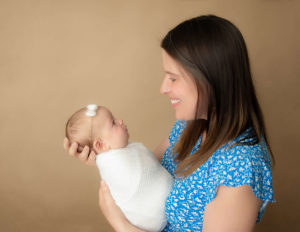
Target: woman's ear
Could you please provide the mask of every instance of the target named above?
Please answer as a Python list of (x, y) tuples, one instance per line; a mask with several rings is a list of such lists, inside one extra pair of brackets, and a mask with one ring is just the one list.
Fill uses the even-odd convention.
[(93, 143), (93, 149), (98, 153), (96, 154), (110, 150), (110, 146), (106, 143), (100, 139), (98, 138), (96, 138)]

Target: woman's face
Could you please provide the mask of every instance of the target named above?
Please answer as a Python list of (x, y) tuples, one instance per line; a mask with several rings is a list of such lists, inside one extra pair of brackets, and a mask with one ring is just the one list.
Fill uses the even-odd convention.
[(195, 118), (195, 114), (197, 105), (198, 94), (197, 87), (195, 81), (182, 67), (179, 63), (175, 60), (163, 49), (162, 54), (163, 67), (165, 74), (160, 90), (161, 94), (164, 94), (168, 96), (171, 102), (172, 106), (175, 110), (177, 120), (192, 120)]

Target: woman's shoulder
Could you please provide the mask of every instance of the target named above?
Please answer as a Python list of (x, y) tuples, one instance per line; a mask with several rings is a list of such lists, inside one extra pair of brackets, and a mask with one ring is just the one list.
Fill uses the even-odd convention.
[(252, 136), (253, 128), (249, 128), (242, 133), (238, 137), (231, 141), (221, 148), (219, 152), (216, 152), (216, 158), (218, 159), (224, 160), (225, 164), (229, 165), (233, 164), (237, 165), (239, 161), (241, 164), (248, 164), (257, 167), (262, 166), (272, 170), (272, 165), (269, 152), (267, 145), (263, 136), (261, 138), (258, 142), (257, 138)]
[[(220, 184), (234, 187), (246, 184), (250, 185), (254, 189), (257, 196), (261, 199), (265, 199), (267, 194), (269, 199), (273, 199), (272, 192), (272, 164), (266, 144), (263, 138), (255, 144), (239, 143), (240, 137), (235, 139), (216, 151), (212, 157), (209, 168), (210, 176), (213, 180), (218, 179)], [(266, 187), (271, 190), (265, 191)]]
[(254, 145), (249, 145), (239, 144), (227, 147), (222, 151), (217, 152), (217, 154), (213, 157), (212, 170), (215, 170), (211, 173), (220, 177), (223, 181), (228, 183), (229, 186), (238, 186), (242, 184), (254, 184), (258, 179), (263, 180), (264, 184), (270, 185), (271, 178), (272, 174), (272, 164), (270, 160), (269, 153), (264, 147), (265, 146), (262, 141)]

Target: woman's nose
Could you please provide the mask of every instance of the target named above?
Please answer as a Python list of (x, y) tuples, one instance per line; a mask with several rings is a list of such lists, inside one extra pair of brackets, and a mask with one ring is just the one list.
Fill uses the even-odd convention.
[(166, 94), (170, 91), (170, 87), (167, 79), (165, 77), (164, 80), (162, 82), (160, 89), (160, 93), (162, 94)]
[(124, 120), (120, 119), (118, 121), (120, 125), (123, 125), (123, 121)]

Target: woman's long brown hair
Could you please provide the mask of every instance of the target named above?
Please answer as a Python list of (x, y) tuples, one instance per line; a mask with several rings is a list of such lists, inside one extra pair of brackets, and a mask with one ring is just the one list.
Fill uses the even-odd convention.
[[(194, 120), (187, 121), (186, 127), (183, 132), (178, 143), (174, 146), (175, 161), (178, 162), (176, 173), (180, 176), (187, 176), (191, 174), (200, 166), (219, 148), (223, 145), (234, 139), (247, 129), (252, 127), (252, 132), (248, 137), (237, 142), (243, 144), (252, 145), (260, 143), (262, 136), (265, 140), (274, 164), (275, 161), (267, 136), (262, 112), (257, 99), (251, 75), (247, 48), (241, 33), (232, 23), (225, 19), (212, 15), (207, 15), (198, 17), (185, 21), (169, 31), (162, 41), (161, 46), (167, 53), (180, 63), (185, 70), (194, 78), (198, 89), (198, 100), (196, 114)], [(206, 138), (201, 144), (198, 150), (192, 155), (190, 154), (203, 132), (206, 132)], [(207, 109), (207, 119), (202, 119), (198, 116)], [(207, 106), (205, 110), (203, 106)]]

